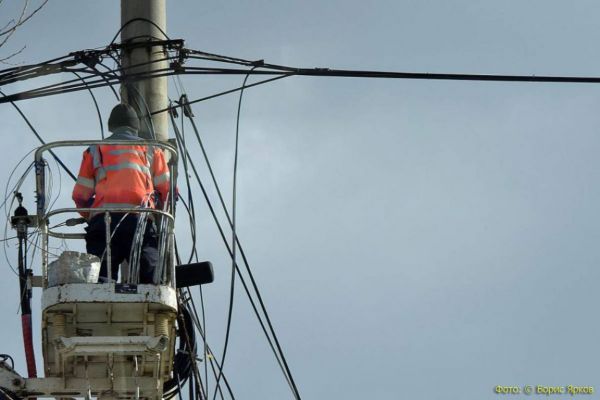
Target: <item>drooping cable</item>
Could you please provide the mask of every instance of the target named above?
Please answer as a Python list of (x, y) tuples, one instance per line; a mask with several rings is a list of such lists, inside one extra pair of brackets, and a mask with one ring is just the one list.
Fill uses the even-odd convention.
[[(223, 367), (224, 368), (228, 346), (232, 319), (234, 299), (235, 287), (237, 245), (236, 226), (236, 211), (237, 189), (237, 173), (238, 165), (239, 143), (239, 125), (242, 101), (244, 90), (242, 89), (239, 96), (236, 125), (234, 152), (233, 178), (232, 187), (232, 224), (231, 222), (232, 236), (231, 242), (232, 254), (231, 258), (232, 260), (230, 290), (230, 294), (227, 321), (224, 346), (223, 349), (221, 363), (221, 369), (215, 385), (219, 387)], [(255, 69), (254, 66), (243, 80), (242, 87), (245, 87), (246, 83), (251, 71)], [(212, 400), (216, 398), (216, 393)]]
[[(600, 83), (600, 77), (570, 76), (514, 75), (488, 74), (403, 72), (395, 71), (352, 70), (315, 67), (317, 68), (302, 68), (266, 63), (262, 60), (253, 61), (183, 48), (183, 40), (162, 40), (154, 38), (161, 45), (177, 50), (177, 55), (168, 59), (173, 61), (171, 67), (137, 75), (136, 79), (148, 79), (154, 77), (187, 74), (195, 74), (245, 75), (249, 72), (245, 69), (225, 68), (213, 68), (184, 66), (183, 62), (187, 59), (197, 59), (223, 63), (230, 63), (247, 66), (261, 66), (261, 71), (252, 71), (252, 74), (319, 76), (324, 77), (342, 77), (365, 78), (446, 80), (497, 82), (534, 82), (557, 83)], [(50, 74), (73, 71), (72, 67), (79, 64), (82, 60), (76, 57), (85, 52), (75, 52), (63, 57), (32, 65), (6, 69), (0, 71), (0, 86), (22, 80)], [(87, 52), (98, 57), (111, 57), (115, 51), (136, 45), (141, 46), (153, 46), (147, 43), (129, 43), (113, 44), (121, 31), (129, 24), (139, 20), (151, 23), (153, 22), (142, 19), (132, 19), (125, 24), (118, 31), (110, 45), (101, 49)], [(28, 98), (51, 95), (87, 89), (80, 85), (64, 89), (30, 93), (26, 92), (10, 95), (10, 101), (22, 100)], [(100, 87), (108, 83), (95, 83), (93, 87)], [(166, 34), (159, 27), (155, 26), (166, 38)], [(81, 68), (75, 71), (85, 72)]]
[[(292, 391), (293, 387), (278, 353), (271, 339), (256, 305), (245, 280), (236, 262), (236, 271), (251, 305), (269, 345)], [(203, 194), (205, 200), (209, 208), (209, 210), (221, 237), (222, 241), (231, 258), (232, 251), (226, 238), (222, 227), (216, 215), (214, 208), (206, 190), (200, 178), (195, 165), (191, 163), (192, 170)], [(249, 272), (255, 291), (256, 291), (264, 313), (266, 314), (266, 310), (255, 281), (251, 273), (247, 259), (238, 237), (237, 239), (239, 248), (247, 270)], [(174, 129), (175, 134), (179, 142), (181, 142), (180, 134), (178, 129)], [(266, 318), (272, 332), (274, 334), (273, 328), (267, 313)], [(190, 158), (188, 150), (179, 148), (182, 154), (187, 153), (187, 157)], [(228, 216), (226, 206), (225, 208), (226, 215)], [(217, 191), (220, 192), (218, 185), (217, 186)]]
[[(13, 106), (21, 116), (34, 134), (42, 144), (47, 144), (41, 137), (37, 131), (30, 122), (29, 120), (17, 105), (13, 102), (10, 102)], [(75, 175), (71, 172), (52, 150), (49, 151), (53, 157), (59, 164), (69, 175), (73, 180), (77, 179)], [(0, 94), (6, 97), (6, 96), (0, 89)]]
[[(194, 257), (198, 260), (198, 256), (196, 246), (196, 224), (194, 204), (189, 177), (188, 164), (188, 153), (185, 138), (183, 114), (181, 120), (181, 131), (178, 130), (177, 123), (175, 119), (178, 116), (175, 108), (169, 114), (174, 129), (176, 133), (176, 142), (181, 155), (184, 168), (184, 173), (188, 190), (189, 207), (182, 198), (180, 198), (189, 215), (192, 240), (192, 247), (188, 262), (191, 262)], [(197, 326), (203, 338), (203, 353), (205, 358), (209, 356), (209, 351), (208, 342), (206, 336), (206, 325), (204, 303), (202, 292), (202, 286), (199, 286), (200, 294), (203, 333), (199, 325)], [(204, 370), (206, 390), (207, 395), (210, 393), (208, 375), (208, 362), (204, 361)], [(193, 298), (190, 293), (189, 297), (192, 302), (192, 308), (197, 319), (196, 309), (193, 303)], [(212, 355), (210, 361), (216, 379), (217, 376), (213, 364)], [(223, 398), (220, 386), (218, 388), (221, 398)], [(227, 386), (229, 384), (225, 381)], [(228, 389), (231, 393), (229, 386)], [(196, 321), (197, 324), (200, 322)]]
[(178, 149), (181, 155), (181, 158), (184, 169), (184, 174), (186, 182), (187, 191), (189, 206), (183, 201), (184, 206), (188, 212), (190, 225), (190, 230), (192, 241), (192, 247), (188, 262), (191, 263), (195, 255), (197, 259), (196, 240), (196, 224), (195, 211), (188, 167), (188, 152), (183, 149), (186, 149), (185, 136), (183, 128), (183, 117), (182, 120), (182, 127), (180, 132), (175, 119), (177, 117), (175, 108), (169, 114), (176, 137), (176, 141)]
[(89, 87), (83, 78), (76, 72), (73, 71), (73, 74), (77, 76), (86, 86), (88, 86), (88, 90), (92, 98), (97, 114), (99, 121), (100, 128), (102, 140), (103, 139), (105, 138), (104, 133), (104, 129), (103, 125), (102, 116), (95, 96), (93, 92)]
[(163, 386), (163, 398), (169, 399), (176, 395), (181, 387), (187, 382), (190, 377), (192, 372), (192, 368), (191, 364), (193, 359), (195, 338), (194, 332), (188, 330), (192, 325), (189, 310), (184, 306), (178, 308), (179, 312), (178, 319), (179, 331), (179, 346), (174, 358), (173, 373), (173, 378), (165, 382)]
[[(133, 85), (126, 83), (125, 85), (129, 93), (130, 89), (136, 96), (130, 96), (129, 100), (133, 100), (133, 105), (137, 108), (138, 112), (143, 115), (143, 119), (147, 127), (149, 132), (152, 139), (156, 140), (156, 134), (150, 110), (146, 101), (137, 88)], [(142, 114), (142, 110), (146, 111)]]
[(134, 18), (127, 21), (127, 22), (122, 25), (113, 38), (110, 43), (109, 46), (113, 44), (116, 40), (121, 32), (129, 25), (135, 22), (146, 22), (151, 24), (152, 25), (164, 35), (167, 40), (170, 40), (169, 36), (165, 33), (163, 29), (155, 23), (155, 22), (145, 18)]
[[(190, 310), (192, 311), (191, 318), (192, 316), (192, 321), (200, 334), (205, 343), (207, 343), (206, 335), (206, 331), (200, 323), (198, 315), (197, 310), (193, 297), (188, 288), (187, 293), (187, 299), (191, 305)], [(221, 370), (221, 366), (214, 356), (212, 350), (208, 344), (206, 344), (207, 351), (204, 356), (209, 359), (214, 378), (217, 379), (217, 370)], [(235, 399), (232, 389), (228, 381), (225, 373), (222, 374), (222, 379), (225, 384), (228, 393), (231, 398)], [(215, 388), (219, 393), (222, 400), (223, 398), (223, 393), (220, 387)]]
[[(287, 74), (264, 80), (245, 86), (232, 89), (208, 96), (190, 101), (187, 102), (188, 105), (194, 104), (200, 102), (206, 101), (212, 99), (225, 95), (237, 92), (248, 88), (257, 86), (275, 81), (286, 77), (293, 76), (293, 74)], [(175, 105), (158, 110), (152, 112), (151, 115), (155, 115), (163, 112), (167, 112), (174, 108), (180, 108), (184, 106), (181, 104), (175, 104)]]
[[(99, 76), (101, 76), (113, 93), (117, 101), (120, 101), (120, 97), (117, 92), (113, 87), (115, 84), (110, 82), (94, 65), (93, 69), (98, 72)], [(99, 65), (103, 66), (103, 67), (112, 72), (112, 70), (104, 64), (101, 62), (99, 62)]]
[[(276, 360), (293, 392), (297, 394), (286, 360), (276, 335), (261, 295), (251, 270), (245, 253), (239, 239), (236, 234), (235, 239), (253, 287), (268, 325), (275, 344), (271, 340), (271, 336), (269, 335), (243, 277), (238, 270), (238, 274), (243, 284), (252, 307), (258, 319), (264, 334), (272, 351), (275, 356)], [(233, 223), (226, 206), (220, 188), (215, 176), (209, 159), (193, 117), (189, 103), (184, 103), (187, 97), (183, 95), (182, 99), (184, 114), (188, 116), (197, 139), (216, 190), (223, 210), (230, 226), (232, 227)], [(274, 349), (276, 345), (278, 350)], [(232, 254), (230, 249), (230, 256)]]
[[(68, 80), (34, 89), (7, 95), (2, 99), (0, 99), (0, 103), (12, 101), (17, 101), (60, 94), (75, 92), (92, 88), (98, 88), (115, 85), (123, 82), (126, 78), (112, 74), (103, 73), (96, 69), (91, 70), (83, 68), (77, 69), (65, 69), (64, 72), (83, 72), (91, 74), (83, 79), (88, 80), (87, 86), (81, 83), (78, 79)], [(127, 75), (127, 82), (129, 83), (147, 79), (173, 75), (175, 72), (170, 68), (162, 68), (145, 72), (133, 73)], [(129, 69), (138, 68), (142, 66), (168, 61), (172, 61), (176, 58), (172, 56), (168, 56), (163, 58), (129, 66), (124, 68), (120, 68), (121, 72)], [(0, 79), (0, 87), (3, 82)], [(94, 79), (99, 77), (101, 79)]]
[[(200, 187), (206, 202), (217, 227), (224, 244), (231, 257), (231, 250), (227, 241), (225, 235), (216, 215), (216, 213), (213, 207), (207, 192), (199, 176), (194, 164), (192, 162), (191, 166), (197, 181)], [(242, 281), (246, 293), (250, 296), (247, 286), (243, 280)], [(236, 270), (241, 279), (242, 278), (239, 269), (236, 265)], [(213, 354), (209, 347), (207, 347), (212, 355)], [(222, 374), (222, 378), (225, 379), (225, 374)], [(176, 135), (178, 134), (178, 130), (175, 130)], [(217, 366), (220, 364), (216, 361)], [(226, 380), (225, 380), (227, 386), (228, 384)], [(184, 150), (187, 151), (187, 149)], [(188, 155), (189, 158), (189, 152)]]

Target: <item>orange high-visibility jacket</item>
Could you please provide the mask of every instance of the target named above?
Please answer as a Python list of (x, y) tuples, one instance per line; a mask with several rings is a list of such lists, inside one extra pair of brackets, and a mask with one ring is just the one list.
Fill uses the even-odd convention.
[[(84, 208), (89, 207), (93, 208), (102, 207), (113, 208), (156, 207), (155, 194), (162, 204), (166, 203), (170, 188), (170, 174), (162, 151), (151, 146), (133, 145), (92, 145), (84, 152), (79, 174), (72, 195), (74, 201), (77, 207)], [(112, 139), (122, 139), (113, 134)], [(88, 213), (81, 213), (86, 218)]]

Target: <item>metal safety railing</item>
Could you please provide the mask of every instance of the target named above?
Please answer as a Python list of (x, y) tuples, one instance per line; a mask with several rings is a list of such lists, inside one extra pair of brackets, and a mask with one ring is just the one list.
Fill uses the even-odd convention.
[(85, 140), (83, 141), (59, 141), (45, 144), (37, 149), (35, 155), (36, 188), (37, 198), (37, 213), (39, 218), (43, 217), (46, 211), (46, 197), (45, 180), (46, 182), (45, 172), (46, 164), (43, 158), (43, 153), (52, 149), (62, 147), (79, 147), (97, 145), (104, 145), (147, 146), (158, 147), (164, 151), (168, 151), (168, 163), (171, 176), (171, 186), (169, 203), (171, 208), (170, 212), (174, 213), (175, 195), (178, 155), (176, 147), (168, 142), (164, 142), (153, 140), (140, 140), (136, 141), (124, 140)]
[[(168, 143), (151, 140), (128, 141), (122, 140), (94, 140), (92, 141), (64, 141), (49, 143), (37, 149), (35, 153), (37, 208), (38, 224), (41, 236), (42, 264), (42, 275), (45, 288), (48, 282), (49, 248), (49, 241), (51, 237), (67, 240), (85, 238), (85, 233), (77, 233), (61, 232), (49, 226), (49, 218), (72, 213), (104, 214), (106, 249), (102, 257), (106, 262), (107, 275), (110, 276), (112, 269), (111, 244), (114, 233), (111, 222), (112, 215), (117, 215), (123, 218), (129, 215), (135, 215), (137, 220), (136, 233), (132, 239), (132, 250), (128, 259), (128, 268), (120, 270), (124, 283), (139, 283), (141, 249), (144, 242), (147, 221), (157, 225), (158, 263), (154, 269), (153, 284), (175, 286), (174, 220), (175, 215), (177, 151), (174, 146)], [(100, 208), (63, 208), (47, 211), (46, 186), (46, 168), (47, 164), (43, 157), (44, 152), (54, 148), (65, 147), (92, 146), (90, 145), (106, 145), (149, 146), (156, 147), (168, 152), (168, 165), (171, 178), (169, 196), (164, 210), (138, 207)], [(72, 226), (86, 222), (84, 218), (71, 218), (66, 221), (65, 225)]]

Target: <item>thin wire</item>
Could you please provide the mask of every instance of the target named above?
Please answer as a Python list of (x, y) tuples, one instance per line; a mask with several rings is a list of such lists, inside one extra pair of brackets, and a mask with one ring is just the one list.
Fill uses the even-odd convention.
[(52, 209), (52, 208), (59, 199), (62, 191), (62, 176), (60, 168), (58, 168), (58, 162), (57, 164), (58, 177), (59, 183), (58, 188), (58, 192), (56, 195), (54, 200), (52, 202), (53, 186), (54, 180), (52, 169), (50, 168), (50, 164), (48, 164), (50, 175), (50, 183), (51, 187), (49, 190), (48, 197), (50, 204), (47, 209)]
[[(4, 208), (6, 221), (4, 228), (4, 237), (7, 237), (8, 228), (10, 224), (9, 212), (12, 208), (16, 198), (16, 193), (20, 187), (23, 183), (26, 177), (32, 169), (33, 163), (30, 164), (15, 184), (11, 190), (12, 196), (11, 204), (7, 206), (6, 202), (9, 197), (8, 192), (8, 188), (12, 179), (14, 173), (20, 165), (26, 158), (30, 154), (36, 149), (33, 149), (24, 156), (17, 164), (9, 176), (5, 189), (5, 198), (2, 204)], [(3, 252), (8, 265), (15, 275), (20, 276), (12, 264), (8, 256), (7, 249), (8, 251), (7, 241), (3, 241)]]
[[(41, 137), (37, 131), (30, 122), (29, 120), (17, 105), (13, 102), (10, 102), (24, 120), (34, 134), (42, 144), (47, 144)], [(77, 179), (75, 175), (71, 172), (52, 150), (48, 150), (54, 158), (69, 175), (73, 180)], [(0, 90), (0, 94), (5, 97), (7, 96)]]
[[(113, 86), (114, 84), (109, 81), (95, 66), (91, 68), (98, 72), (108, 85), (108, 86), (111, 90), (118, 101), (120, 101), (120, 97), (117, 92), (114, 88)], [(108, 70), (112, 72), (112, 70), (101, 62), (97, 63), (102, 66)]]
[[(219, 222), (214, 209), (211, 203), (205, 188), (201, 181), (199, 176), (193, 163), (189, 165), (191, 165), (195, 176), (198, 182), (206, 202), (208, 206), (214, 221), (218, 229), (224, 244), (225, 244), (226, 248), (230, 255), (232, 254), (222, 228)], [(249, 292), (247, 287), (243, 279), (240, 274), (240, 278), (249, 297)], [(224, 374), (223, 373), (223, 378), (227, 386), (228, 384)], [(219, 365), (217, 360), (214, 360), (217, 365)], [(238, 268), (236, 267), (238, 274), (240, 273)], [(176, 135), (179, 130), (175, 130)], [(208, 349), (212, 352), (209, 346)], [(233, 395), (230, 391), (230, 393), (233, 398)], [(187, 149), (184, 150), (187, 151)]]
[[(191, 345), (189, 335), (187, 331), (188, 327), (186, 327), (184, 318), (182, 318), (182, 322), (183, 326), (181, 330), (183, 333), (184, 337), (187, 342), (190, 353), (190, 357), (193, 360), (192, 365), (192, 369), (194, 373), (194, 377), (198, 386), (200, 387), (200, 393), (204, 395), (204, 390), (197, 367), (197, 364), (195, 358), (196, 351), (195, 347)], [(183, 307), (182, 301), (178, 297), (179, 307)]]
[[(81, 84), (78, 79), (74, 79), (48, 85), (38, 88), (9, 95), (6, 95), (4, 99), (0, 99), (0, 103), (12, 101), (18, 101), (32, 98), (41, 97), (84, 90), (88, 88), (97, 88), (109, 86), (123, 82), (126, 78), (113, 74), (100, 72), (98, 69), (89, 70), (84, 68), (74, 69), (62, 68), (55, 72), (84, 72), (91, 75), (83, 78), (85, 80), (90, 80), (87, 87)], [(176, 74), (171, 68), (162, 68), (156, 70), (137, 73), (127, 75), (128, 82), (131, 82)], [(176, 60), (175, 56), (165, 56), (165, 57), (129, 66), (124, 68), (119, 65), (119, 71), (123, 73), (126, 70), (163, 62)], [(0, 79), (0, 86), (4, 84), (12, 83), (11, 81), (5, 82)], [(93, 80), (99, 76), (102, 79)], [(117, 59), (113, 59), (118, 63)], [(111, 83), (111, 80), (116, 81)]]
[[(236, 271), (255, 314), (264, 333), (268, 343), (290, 387), (293, 392), (293, 387), (282, 362), (269, 335), (243, 276), (236, 264)], [(201, 190), (222, 240), (231, 258), (232, 251), (226, 238), (222, 227), (216, 215), (216, 213), (205, 188), (193, 163), (191, 163), (192, 170)], [(271, 332), (275, 339), (278, 347), (281, 351), (272, 325), (256, 283), (249, 267), (249, 264), (238, 237), (237, 239), (239, 248), (247, 270), (252, 282), (252, 284), (262, 308), (263, 313), (264, 313)], [(187, 149), (184, 149), (180, 152), (186, 153), (188, 158), (191, 158)], [(179, 137), (179, 132), (177, 128), (174, 131), (177, 137)], [(229, 219), (226, 207), (224, 207), (224, 211)], [(216, 191), (220, 194), (220, 190), (217, 184)], [(192, 119), (192, 127), (194, 125)]]
[(91, 89), (83, 79), (78, 73), (73, 71), (72, 73), (76, 75), (84, 84), (87, 88), (92, 98), (97, 114), (99, 121), (102, 139), (104, 139), (104, 130), (101, 112), (100, 111), (96, 98)]
[[(3, 207), (6, 211), (6, 207), (5, 207), (7, 199), (10, 197), (8, 188), (12, 179), (12, 177), (18, 168), (21, 164), (30, 154), (36, 150), (35, 148), (31, 150), (26, 154), (21, 159), (13, 169), (10, 174), (7, 183), (5, 187), (5, 196), (3, 201), (0, 205), (0, 207)], [(31, 162), (27, 168), (26, 172), (29, 172), (29, 168), (30, 169), (34, 166), (34, 162)], [(13, 187), (13, 189), (9, 192), (12, 193), (15, 191), (15, 187)], [(22, 179), (24, 179), (22, 175), (18, 182)], [(8, 212), (5, 213), (6, 216), (8, 216)]]
[[(265, 63), (261, 60), (255, 61), (242, 60), (238, 58), (221, 56), (189, 49), (181, 49), (176, 61), (177, 66), (166, 69), (153, 71), (152, 74), (146, 74), (138, 75), (136, 79), (142, 79), (179, 74), (247, 74), (246, 70), (240, 69), (181, 67), (181, 58), (193, 58), (207, 59), (211, 61), (258, 66), (271, 70), (252, 71), (252, 74), (275, 74), (332, 77), (375, 78), (398, 79), (456, 80), (465, 81), (528, 82), (563, 83), (600, 83), (600, 77), (549, 76), (527, 75), (472, 74), (428, 73), (403, 72), (389, 71), (349, 70), (325, 68), (301, 68)], [(49, 63), (71, 57), (78, 53), (71, 53), (71, 55), (47, 62), (19, 68), (10, 68), (0, 72), (0, 85), (27, 78), (67, 71), (69, 66), (77, 65), (79, 61), (75, 59), (62, 61), (58, 64)], [(11, 95), (10, 100), (14, 101), (29, 98), (69, 92), (84, 89), (83, 87), (74, 87), (69, 90), (63, 90), (34, 94), (22, 93)], [(116, 47), (112, 43), (99, 54), (111, 56)], [(123, 26), (116, 35), (115, 39), (124, 27), (138, 19), (133, 19)], [(24, 76), (15, 78), (14, 74), (20, 74)], [(160, 71), (168, 71), (162, 75)]]
[(141, 22), (146, 22), (151, 24), (163, 34), (167, 40), (171, 40), (167, 34), (165, 33), (163, 29), (154, 22), (148, 19), (144, 18), (133, 18), (122, 25), (113, 38), (110, 43), (109, 46), (113, 44), (116, 40), (119, 35), (122, 31), (125, 28), (132, 23), (140, 21)]
[[(5, 99), (0, 99), (0, 103), (25, 100), (35, 98), (75, 92), (88, 89), (79, 83), (75, 84), (66, 84), (71, 82), (75, 82), (78, 80), (73, 80), (50, 85), (42, 88), (7, 95)], [(128, 83), (151, 79), (170, 76), (180, 74), (205, 74), (209, 73), (205, 70), (199, 72), (196, 70), (174, 70), (170, 67), (146, 72), (142, 72), (128, 75), (127, 78)], [(249, 87), (258, 85), (286, 77), (295, 75), (295, 73), (273, 72), (277, 77), (265, 80), (248, 86)], [(88, 83), (88, 88), (100, 88), (113, 84), (113, 83), (100, 79)], [(230, 71), (218, 69), (210, 72), (212, 74), (239, 74), (241, 70)], [(235, 89), (202, 99), (197, 101), (201, 101), (238, 91), (239, 89)], [(171, 60), (175, 60), (174, 56), (149, 62), (142, 64), (145, 65), (155, 62), (159, 62)], [(114, 84), (123, 82), (126, 78), (118, 77), (110, 77), (115, 80)], [(153, 111), (152, 114), (167, 111), (167, 109), (157, 111)], [(79, 69), (80, 72), (90, 72), (83, 69)], [(90, 79), (97, 76), (95, 73)], [(65, 70), (71, 72), (74, 70)]]
[[(36, 240), (35, 244), (33, 241), (34, 240), (27, 239), (27, 240), (30, 244), (31, 245), (41, 251), (43, 251), (43, 250), (40, 245), (39, 247)], [(50, 255), (56, 258), (59, 258), (60, 256), (59, 254), (55, 254), (47, 250), (45, 252)]]
[[(224, 365), (229, 341), (234, 301), (235, 283), (236, 256), (237, 252), (236, 239), (236, 210), (237, 188), (238, 151), (239, 147), (239, 125), (242, 101), (244, 90), (242, 89), (239, 97), (236, 124), (236, 129), (234, 151), (233, 182), (232, 189), (232, 237), (231, 241), (232, 255), (231, 281), (230, 286), (230, 292), (229, 305), (224, 345), (221, 362), (221, 370), (217, 379), (216, 386), (219, 387), (220, 379)], [(257, 67), (253, 67), (245, 77), (241, 87), (245, 87), (246, 83), (251, 71)], [(216, 399), (216, 392), (212, 399)]]
[(188, 262), (189, 264), (192, 260), (195, 253), (197, 258), (196, 243), (196, 223), (192, 192), (189, 176), (188, 165), (188, 152), (184, 150), (186, 147), (184, 133), (179, 131), (176, 122), (172, 113), (169, 113), (177, 141), (178, 148), (182, 156), (181, 157), (184, 169), (184, 173), (186, 181), (186, 185), (188, 190), (188, 199), (190, 204), (189, 208), (184, 201), (180, 199), (188, 212), (190, 224), (190, 228), (192, 239), (192, 248)]
[(152, 139), (156, 140), (156, 134), (155, 129), (149, 107), (147, 103), (144, 98), (139, 91), (135, 86), (128, 83), (126, 83), (127, 90), (132, 89), (136, 96), (133, 98), (139, 111), (141, 112), (140, 102), (137, 100), (141, 100), (145, 110), (144, 119), (147, 126)]
[[(194, 104), (200, 102), (216, 98), (225, 95), (233, 93), (252, 87), (272, 82), (286, 77), (293, 76), (293, 74), (286, 74), (280, 76), (260, 81), (249, 85), (240, 87), (222, 92), (187, 102), (188, 105)], [(154, 115), (174, 109), (183, 107), (183, 104), (179, 104), (168, 107), (152, 112), (151, 114)]]
[[(181, 200), (188, 213), (190, 221), (190, 227), (192, 239), (192, 248), (188, 262), (189, 264), (194, 256), (198, 262), (198, 256), (196, 246), (196, 224), (194, 204), (189, 177), (188, 164), (188, 154), (186, 148), (183, 113), (181, 116), (181, 132), (178, 131), (177, 124), (174, 113), (169, 113), (173, 127), (176, 133), (178, 147), (182, 155), (181, 159), (183, 163), (186, 183), (188, 190), (189, 208), (182, 198)], [(206, 335), (206, 327), (205, 310), (201, 287), (200, 285), (200, 292), (202, 319), (202, 325), (204, 328), (204, 334), (201, 333), (203, 340), (203, 352), (205, 359), (208, 354), (208, 345)], [(205, 382), (207, 395), (210, 393), (208, 375), (208, 364), (205, 360), (204, 364)], [(195, 305), (193, 305), (193, 298), (190, 292), (190, 298), (192, 302), (194, 313), (196, 313)], [(220, 388), (218, 388), (222, 399), (223, 396)], [(216, 379), (216, 373), (213, 365), (213, 370)], [(175, 84), (177, 88), (177, 82)]]
[[(253, 299), (241, 274), (238, 269), (238, 274), (241, 280), (249, 300), (256, 315), (270, 347), (292, 391), (294, 391), (293, 385), (290, 379), (291, 373), (285, 361), (285, 357), (279, 343), (261, 295), (251, 270), (246, 256), (240, 241), (236, 234), (236, 241), (239, 248), (248, 274), (251, 280), (252, 285), (260, 304), (270, 329), (272, 335), (279, 350), (279, 354), (276, 349), (258, 311)], [(206, 152), (197, 127), (191, 114), (189, 118), (201, 149), (210, 174), (224, 212), (230, 226), (232, 226), (232, 221), (226, 206), (218, 183), (215, 176), (208, 156)], [(222, 233), (223, 239), (227, 246), (231, 257), (232, 253)], [(213, 217), (216, 222), (216, 216)], [(195, 170), (193, 163), (192, 168)], [(217, 221), (220, 230), (220, 226)], [(282, 364), (282, 358), (284, 361)]]
[[(205, 308), (203, 294), (202, 289), (202, 285), (199, 285), (199, 290), (201, 307), (202, 325), (204, 331), (203, 344), (204, 342), (203, 356), (206, 361), (207, 356), (208, 358), (208, 345), (206, 337), (207, 335), (207, 329), (205, 315)], [(205, 368), (205, 377), (207, 394), (209, 393), (208, 374), (208, 366), (206, 362), (204, 362)]]
[[(208, 354), (205, 354), (205, 357), (210, 359), (211, 367), (215, 379), (216, 381), (217, 375), (215, 369), (215, 365), (217, 370), (221, 371), (222, 367), (213, 355), (212, 349), (208, 345), (206, 339), (206, 329), (202, 329), (199, 320), (195, 303), (193, 298), (188, 288), (189, 297), (189, 301), (192, 305), (191, 310), (194, 312), (191, 315), (192, 321), (206, 344), (206, 349), (208, 350)], [(227, 379), (225, 373), (223, 373), (222, 378), (226, 386), (228, 392), (230, 396), (234, 399), (234, 395)], [(217, 390), (223, 399), (223, 396), (221, 388), (218, 385), (215, 390)]]

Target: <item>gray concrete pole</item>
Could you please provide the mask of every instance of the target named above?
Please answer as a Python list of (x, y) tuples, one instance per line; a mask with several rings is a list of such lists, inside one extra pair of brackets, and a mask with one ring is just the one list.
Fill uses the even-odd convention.
[[(140, 136), (144, 138), (152, 138), (152, 129), (145, 116), (150, 112), (168, 107), (167, 82), (167, 77), (161, 77), (125, 84), (120, 88), (123, 102), (128, 103), (138, 110), (141, 118), (140, 123)], [(166, 0), (121, 0), (121, 26), (134, 19), (141, 18), (151, 21), (166, 33)], [(134, 66), (163, 58), (166, 54), (163, 47), (157, 46), (152, 47), (142, 47), (131, 50), (123, 51), (121, 62), (123, 68), (134, 67), (125, 70), (125, 75), (156, 70), (168, 67), (168, 62), (155, 62), (144, 66), (136, 67)], [(151, 37), (160, 40), (166, 39), (157, 27), (146, 21), (135, 21), (128, 24), (121, 32), (121, 39), (122, 43), (131, 42), (147, 42)], [(168, 137), (168, 113), (155, 114), (151, 119), (156, 139), (166, 141)]]

